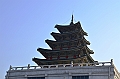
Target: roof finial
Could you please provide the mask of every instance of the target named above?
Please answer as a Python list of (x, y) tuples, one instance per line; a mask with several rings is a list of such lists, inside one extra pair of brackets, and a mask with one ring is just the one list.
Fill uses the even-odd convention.
[(72, 13), (72, 18), (71, 22), (73, 22), (73, 15)]
[(69, 24), (73, 24), (73, 13), (72, 16), (71, 23)]

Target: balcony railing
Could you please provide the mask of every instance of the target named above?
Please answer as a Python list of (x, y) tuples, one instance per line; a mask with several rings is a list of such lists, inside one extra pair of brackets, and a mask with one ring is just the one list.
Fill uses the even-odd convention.
[(68, 64), (64, 64), (50, 65), (44, 65), (34, 66), (30, 66), (30, 64), (27, 65), (29, 66), (18, 67), (14, 67), (10, 66), (9, 70), (23, 70), (36, 69), (50, 68), (60, 68), (64, 67), (62, 68), (69, 67), (79, 67), (92, 66), (108, 66), (113, 65), (113, 60), (110, 61), (112, 62), (102, 62), (88, 63), (76, 63), (72, 64), (74, 63)]

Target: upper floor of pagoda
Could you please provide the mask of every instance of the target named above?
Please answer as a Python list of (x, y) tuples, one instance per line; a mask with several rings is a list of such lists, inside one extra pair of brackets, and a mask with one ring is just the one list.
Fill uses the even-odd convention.
[(88, 36), (87, 33), (81, 30), (82, 31), (76, 31), (63, 33), (61, 34), (62, 33), (58, 33), (52, 32), (51, 34), (55, 39), (57, 41), (69, 40), (78, 39), (82, 38), (84, 35)]
[(78, 20), (78, 22), (74, 24), (73, 21), (73, 14), (72, 17), (70, 25), (55, 25), (55, 29), (56, 27), (60, 33), (66, 33), (78, 31), (83, 31), (84, 32), (81, 26), (81, 24)]
[(79, 21), (78, 22), (74, 24), (75, 23), (70, 23), (70, 25), (56, 25), (55, 28), (57, 28), (60, 33), (67, 33), (77, 31), (81, 31), (82, 30), (84, 32)]
[(60, 41), (47, 40), (49, 39), (45, 40), (45, 41), (53, 50), (66, 49), (75, 48), (73, 47), (77, 48), (75, 47), (80, 47), (90, 45), (90, 42), (88, 41), (83, 37), (82, 38), (70, 40)]

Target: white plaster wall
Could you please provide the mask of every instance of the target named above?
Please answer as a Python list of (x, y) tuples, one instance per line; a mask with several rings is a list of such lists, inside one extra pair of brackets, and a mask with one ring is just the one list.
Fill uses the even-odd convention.
[(49, 77), (46, 79), (66, 79), (63, 77)]
[(108, 79), (108, 76), (92, 76), (88, 79)]
[(28, 79), (26, 78), (15, 78), (18, 79)]
[(8, 79), (26, 79), (28, 78), (18, 77), (13, 77), (9, 78), (5, 78)]

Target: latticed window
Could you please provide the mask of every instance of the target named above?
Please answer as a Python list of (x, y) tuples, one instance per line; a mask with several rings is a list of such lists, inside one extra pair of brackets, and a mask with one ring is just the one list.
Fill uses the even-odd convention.
[(72, 76), (72, 79), (89, 79), (89, 76)]
[(26, 79), (45, 79), (45, 77), (29, 77)]

